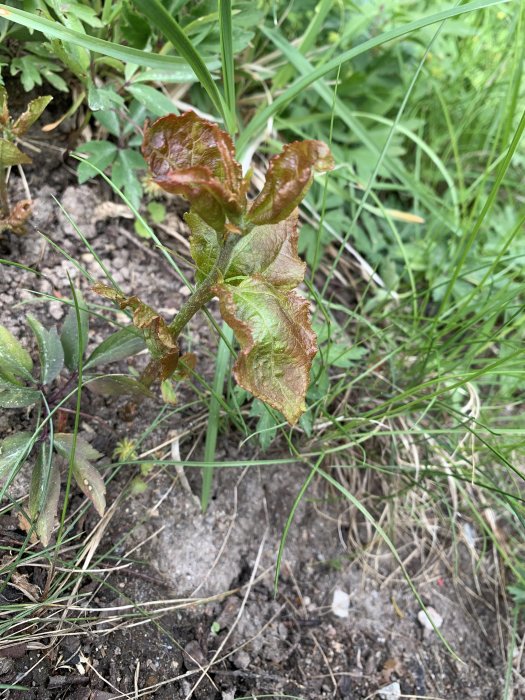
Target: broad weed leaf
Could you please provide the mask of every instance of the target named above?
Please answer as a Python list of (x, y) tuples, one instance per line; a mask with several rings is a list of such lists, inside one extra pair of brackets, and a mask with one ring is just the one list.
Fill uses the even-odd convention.
[(234, 331), (241, 349), (234, 367), (234, 375), (237, 382), (254, 395), (281, 412), (290, 424), (295, 424), (305, 409), (305, 396), (308, 388), (311, 363), (317, 350), (316, 337), (311, 328), (308, 302), (294, 292), (282, 292), (261, 277), (256, 275), (243, 280), (238, 286), (219, 284), (215, 289), (220, 301), (221, 315)]
[(28, 315), (27, 320), (35, 335), (38, 344), (41, 368), (41, 378), (43, 384), (51, 383), (60, 373), (64, 365), (64, 351), (55, 326), (48, 330), (33, 316)]
[(49, 543), (54, 525), (60, 494), (60, 471), (52, 455), (48, 443), (43, 443), (40, 448), (32, 474), (29, 497), (29, 513), (32, 520), (36, 522), (36, 532), (45, 548)]
[(85, 369), (111, 362), (116, 362), (141, 352), (146, 346), (142, 337), (138, 332), (131, 328), (121, 328), (103, 341), (90, 355), (85, 364)]
[(84, 353), (88, 342), (89, 318), (88, 308), (80, 291), (76, 289), (76, 296), (78, 307), (80, 322), (80, 327), (77, 320), (77, 311), (75, 306), (70, 306), (60, 334), (60, 339), (63, 347), (65, 364), (72, 371), (78, 368), (80, 360)]
[(179, 116), (175, 115), (164, 116), (145, 128), (142, 150), (155, 182), (168, 192), (181, 195), (187, 199), (195, 212), (217, 231), (222, 231), (227, 217), (235, 221), (246, 208), (241, 165), (234, 159), (234, 147), (230, 136), (215, 124), (204, 120), (191, 111)]
[(131, 308), (133, 312), (133, 323), (136, 328), (142, 331), (144, 339), (148, 349), (154, 360), (157, 360), (161, 380), (168, 379), (176, 368), (179, 355), (177, 340), (172, 335), (165, 320), (153, 309), (135, 296), (127, 297), (111, 287), (98, 283), (92, 287), (94, 292), (119, 304), (121, 309)]
[(29, 354), (11, 332), (4, 327), (0, 325), (0, 366), (2, 375), (8, 379), (12, 376), (32, 380), (31, 372), (33, 368), (33, 362)]
[(13, 386), (4, 389), (0, 389), (0, 407), (10, 409), (27, 407), (33, 405), (41, 400), (41, 394), (38, 390), (26, 387), (18, 387)]
[(51, 96), (41, 96), (29, 102), (25, 110), (17, 119), (13, 124), (12, 131), (17, 137), (23, 136), (29, 129), (39, 118), (47, 106), (53, 99)]
[(111, 375), (97, 378), (86, 383), (86, 388), (96, 394), (107, 396), (116, 396), (129, 395), (137, 397), (145, 396), (151, 398), (154, 396), (151, 391), (138, 380), (132, 376), (126, 375)]
[[(96, 468), (91, 464), (91, 460), (98, 460), (102, 455), (80, 436), (77, 436), (76, 445), (73, 463), (73, 475), (79, 487), (92, 502), (96, 510), (101, 517), (104, 514), (106, 505), (105, 496), (106, 491), (104, 481)], [(73, 440), (74, 436), (71, 434), (59, 433), (54, 435), (53, 443), (56, 451), (68, 460), (70, 460), (73, 447)]]
[[(276, 224), (256, 226), (237, 243), (229, 266), (224, 276), (225, 280), (235, 284), (235, 279), (257, 274), (278, 288), (290, 290), (298, 286), (304, 278), (305, 264), (297, 255), (298, 238), (298, 212), (294, 211), (287, 219)], [(184, 217), (192, 232), (190, 243), (192, 256), (197, 265), (199, 282), (209, 273), (218, 255), (219, 247), (216, 233), (200, 217), (193, 213), (189, 213)]]
[(16, 145), (10, 141), (2, 138), (0, 141), (0, 168), (5, 168), (16, 165), (30, 164), (32, 162), (30, 157), (18, 149)]
[(28, 456), (31, 443), (33, 439), (33, 435), (28, 432), (20, 432), (9, 436), (0, 441), (0, 478), (12, 469), (17, 468), (23, 459)]
[(287, 218), (299, 204), (305, 196), (312, 182), (314, 171), (322, 172), (333, 169), (334, 163), (328, 146), (320, 141), (306, 140), (285, 145), (281, 153), (270, 160), (265, 183), (260, 193), (252, 203), (247, 215), (247, 219), (256, 225), (277, 223)]

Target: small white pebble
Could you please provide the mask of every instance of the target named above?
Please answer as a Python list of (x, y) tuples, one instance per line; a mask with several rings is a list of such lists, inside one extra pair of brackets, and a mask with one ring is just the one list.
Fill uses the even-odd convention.
[(440, 628), (443, 622), (443, 618), (435, 609), (430, 606), (427, 606), (426, 611), (420, 610), (418, 614), (418, 620), (423, 628), (430, 631), (434, 629), (432, 624), (429, 619), (430, 616), (436, 628)]
[(341, 618), (347, 618), (349, 615), (350, 597), (347, 593), (342, 590), (338, 588), (334, 590), (332, 604), (331, 608), (334, 615)]
[(379, 689), (376, 693), (382, 700), (398, 700), (401, 696), (401, 691), (399, 682), (396, 681), (392, 683)]

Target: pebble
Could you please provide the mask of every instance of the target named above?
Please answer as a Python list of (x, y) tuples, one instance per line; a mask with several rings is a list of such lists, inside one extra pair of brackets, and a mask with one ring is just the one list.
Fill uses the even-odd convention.
[(432, 631), (434, 628), (427, 616), (428, 615), (432, 620), (436, 628), (440, 628), (443, 622), (442, 616), (431, 606), (426, 606), (426, 614), (424, 610), (420, 610), (418, 614), (418, 620), (421, 625), (425, 630)]
[(234, 655), (232, 659), (234, 665), (239, 669), (244, 670), (249, 667), (250, 663), (251, 663), (251, 659), (249, 655), (246, 651), (241, 650)]
[(334, 615), (341, 618), (347, 618), (349, 615), (350, 597), (347, 593), (340, 589), (337, 588), (334, 590), (332, 604), (331, 608)]
[(383, 700), (398, 700), (401, 696), (401, 690), (399, 682), (395, 681), (390, 684), (379, 689), (376, 694)]

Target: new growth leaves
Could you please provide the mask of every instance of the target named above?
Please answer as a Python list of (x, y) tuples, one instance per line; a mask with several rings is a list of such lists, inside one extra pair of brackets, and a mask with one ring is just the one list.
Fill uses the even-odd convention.
[[(249, 184), (235, 158), (232, 139), (216, 125), (202, 119), (191, 111), (180, 116), (170, 115), (145, 128), (143, 152), (155, 182), (164, 189), (187, 199), (191, 206), (186, 218), (192, 232), (191, 251), (197, 266), (197, 281), (219, 296), (221, 314), (234, 331), (241, 349), (234, 367), (234, 374), (238, 383), (253, 394), (281, 412), (292, 425), (305, 409), (305, 395), (308, 387), (311, 362), (317, 350), (315, 335), (311, 329), (308, 302), (292, 290), (303, 281), (305, 265), (297, 256), (297, 207), (308, 191), (315, 171), (327, 171), (334, 166), (328, 146), (318, 141), (296, 142), (285, 146), (281, 154), (271, 159), (264, 187), (251, 204), (247, 196)], [(224, 250), (232, 250), (225, 257)], [(236, 239), (231, 247), (231, 237)]]

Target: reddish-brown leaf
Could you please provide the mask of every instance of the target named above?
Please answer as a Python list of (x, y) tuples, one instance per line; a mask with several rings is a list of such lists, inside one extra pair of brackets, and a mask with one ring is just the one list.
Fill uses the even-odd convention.
[[(298, 244), (298, 214), (295, 210), (287, 219), (276, 224), (256, 226), (237, 243), (229, 266), (224, 277), (227, 282), (236, 283), (235, 279), (257, 274), (278, 288), (289, 291), (299, 285), (304, 278), (305, 264), (298, 256), (297, 248)], [(219, 246), (216, 233), (199, 217), (193, 213), (188, 213), (185, 218), (192, 232), (190, 242), (192, 256), (197, 265), (199, 282), (211, 269), (218, 255)]]
[(222, 316), (234, 331), (240, 346), (240, 351), (234, 369), (234, 375), (238, 383), (257, 397), (283, 413), (290, 424), (295, 424), (305, 409), (305, 397), (309, 382), (309, 376), (312, 360), (317, 351), (316, 338), (310, 324), (308, 302), (294, 292), (283, 292), (277, 289), (259, 275), (255, 275), (234, 286), (223, 283), (216, 286), (215, 291), (219, 297)]
[(178, 116), (170, 115), (161, 118), (145, 128), (142, 150), (155, 182), (166, 191), (186, 197), (195, 212), (216, 230), (222, 231), (227, 216), (235, 220), (244, 211), (245, 201), (241, 165), (234, 159), (234, 147), (230, 136), (216, 125), (201, 118), (191, 111)]
[(152, 356), (158, 363), (158, 368), (161, 380), (168, 378), (177, 367), (179, 353), (177, 340), (172, 334), (164, 318), (159, 315), (156, 311), (143, 302), (136, 296), (127, 297), (113, 288), (98, 282), (92, 287), (93, 291), (119, 304), (121, 310), (130, 307), (133, 311), (133, 323), (135, 327), (141, 330), (148, 349)]
[(281, 153), (271, 159), (266, 177), (266, 182), (260, 193), (253, 202), (247, 214), (247, 219), (256, 225), (277, 223), (287, 218), (303, 199), (312, 183), (314, 170), (322, 172), (332, 169), (334, 165), (332, 156), (328, 147), (322, 141), (306, 140), (285, 145)]

